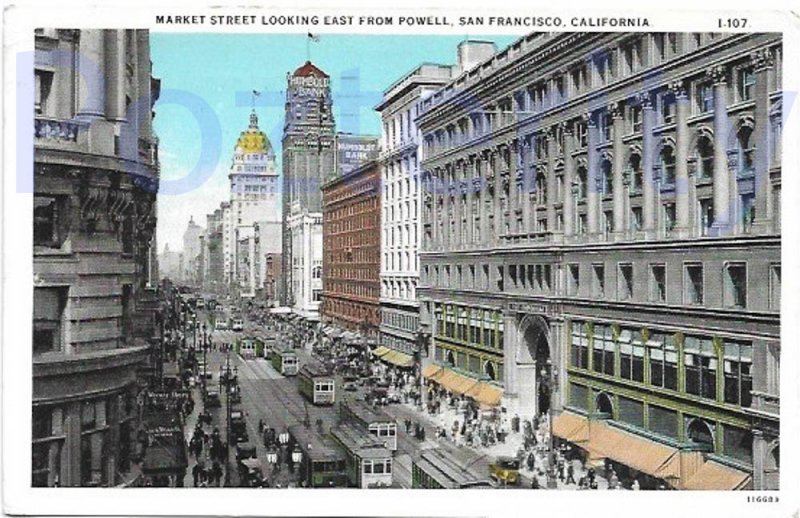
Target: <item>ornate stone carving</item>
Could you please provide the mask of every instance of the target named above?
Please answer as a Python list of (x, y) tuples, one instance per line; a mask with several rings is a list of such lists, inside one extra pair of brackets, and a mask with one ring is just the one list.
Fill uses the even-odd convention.
[(687, 91), (685, 83), (683, 79), (679, 79), (669, 83), (668, 90), (677, 98), (687, 98)]
[(763, 48), (755, 51), (750, 54), (750, 61), (756, 71), (757, 71), (774, 66), (774, 55), (771, 49)]
[(737, 150), (727, 150), (727, 164), (730, 172), (734, 172), (737, 170), (739, 161), (739, 154)]
[(706, 79), (710, 81), (713, 84), (725, 84), (727, 81), (727, 70), (725, 66), (719, 65), (715, 65), (708, 68), (705, 73)]
[(609, 117), (613, 119), (617, 119), (623, 117), (623, 110), (619, 102), (612, 102), (607, 106), (607, 110)]
[(689, 157), (687, 160), (687, 167), (688, 175), (689, 177), (693, 177), (696, 175), (697, 171), (697, 164), (698, 160), (697, 157)]

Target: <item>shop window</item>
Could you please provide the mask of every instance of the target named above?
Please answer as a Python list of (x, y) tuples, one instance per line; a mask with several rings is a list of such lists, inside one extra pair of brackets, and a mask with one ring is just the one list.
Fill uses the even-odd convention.
[(611, 326), (607, 325), (596, 324), (594, 327), (593, 356), (593, 370), (610, 376), (614, 376), (614, 366), (615, 346), (612, 337), (612, 331)]
[(650, 264), (649, 279), (649, 300), (652, 302), (662, 303), (666, 301), (666, 269), (664, 264)]
[(644, 406), (642, 402), (620, 396), (618, 399), (618, 420), (628, 424), (636, 426), (640, 428), (644, 426)]
[(684, 266), (684, 299), (686, 304), (698, 305), (702, 305), (704, 300), (704, 280), (703, 267), (702, 263), (686, 263)]
[(717, 381), (718, 361), (714, 346), (710, 339), (687, 336), (684, 342), (683, 358), (685, 373), (685, 389), (686, 393), (709, 399), (715, 400), (717, 396)]
[(620, 263), (618, 266), (618, 274), (617, 278), (618, 288), (618, 299), (622, 301), (631, 300), (633, 291), (633, 265), (630, 263)]
[(753, 347), (750, 343), (730, 341), (726, 340), (724, 346), (724, 402), (746, 407), (750, 407), (752, 403), (752, 375)]
[(731, 262), (724, 265), (723, 279), (724, 281), (724, 307), (747, 308), (747, 268), (746, 263), (740, 262)]
[(678, 423), (677, 412), (669, 409), (650, 404), (648, 408), (649, 427), (650, 431), (675, 439), (678, 439)]
[(650, 352), (650, 381), (651, 385), (672, 390), (678, 390), (678, 360), (677, 349), (673, 336), (660, 333), (652, 333), (646, 345)]
[(585, 330), (585, 325), (581, 322), (572, 322), (572, 334), (571, 357), (571, 365), (577, 368), (588, 369), (588, 362), (589, 340)]
[(723, 425), (723, 454), (745, 463), (749, 465), (753, 465), (753, 435), (751, 431), (727, 425)]
[(622, 329), (618, 339), (620, 350), (620, 376), (624, 379), (640, 382), (644, 382), (644, 358), (645, 348), (642, 342), (640, 333), (626, 329)]
[(587, 405), (588, 390), (587, 387), (573, 383), (570, 383), (569, 388), (570, 392), (570, 396), (569, 400), (570, 406), (583, 410), (588, 410)]

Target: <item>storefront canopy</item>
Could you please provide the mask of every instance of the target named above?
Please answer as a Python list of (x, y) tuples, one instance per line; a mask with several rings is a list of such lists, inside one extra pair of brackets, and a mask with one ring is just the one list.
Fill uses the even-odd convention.
[(443, 371), (442, 367), (434, 364), (430, 364), (425, 366), (422, 370), (422, 374), (423, 378), (428, 379), (433, 379)]
[(413, 366), (414, 361), (412, 356), (399, 351), (392, 350), (388, 350), (385, 354), (381, 356), (381, 359), (399, 367), (406, 368)]
[(492, 407), (498, 406), (500, 404), (502, 397), (502, 390), (501, 388), (486, 382), (479, 382), (466, 393), (467, 396), (475, 400), (483, 406)]
[(687, 480), (684, 489), (695, 490), (736, 490), (744, 488), (748, 483), (751, 476), (747, 473), (721, 464), (713, 461), (707, 461), (702, 465), (692, 477)]
[(383, 346), (380, 346), (375, 349), (371, 352), (374, 356), (381, 357), (387, 354), (392, 350), (387, 347)]
[(450, 369), (445, 368), (444, 373), (435, 380), (440, 385), (447, 390), (455, 394), (464, 395), (478, 383), (478, 381), (474, 379), (460, 374)]

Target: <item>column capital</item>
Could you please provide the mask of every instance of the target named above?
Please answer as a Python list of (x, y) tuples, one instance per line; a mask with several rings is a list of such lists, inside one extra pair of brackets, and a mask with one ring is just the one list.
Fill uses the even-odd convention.
[(763, 48), (755, 51), (750, 54), (750, 61), (753, 66), (755, 71), (765, 70), (774, 66), (774, 54), (770, 48)]
[(705, 70), (705, 75), (706, 79), (710, 81), (715, 85), (723, 85), (727, 83), (727, 67), (722, 65), (714, 65)]
[(620, 103), (621, 102), (611, 102), (607, 107), (607, 111), (609, 115), (612, 119), (622, 119), (624, 112)]
[(581, 115), (581, 121), (585, 123), (587, 127), (591, 127), (593, 128), (597, 126), (596, 121), (596, 120), (593, 116), (593, 111), (589, 111), (582, 114)]
[(641, 106), (643, 110), (651, 110), (655, 108), (652, 96), (650, 92), (640, 92), (634, 96), (633, 101)]
[(686, 85), (685, 81), (683, 79), (680, 79), (669, 82), (668, 89), (676, 98), (681, 99), (685, 99), (688, 97)]
[(571, 135), (573, 131), (573, 128), (571, 122), (566, 120), (559, 123), (558, 122), (558, 126), (564, 134), (565, 135)]

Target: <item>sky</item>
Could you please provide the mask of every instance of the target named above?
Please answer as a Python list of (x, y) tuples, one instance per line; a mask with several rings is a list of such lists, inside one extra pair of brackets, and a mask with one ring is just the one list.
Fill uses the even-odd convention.
[[(320, 35), (318, 42), (309, 42), (305, 34), (288, 35), (175, 33), (150, 32), (153, 76), (161, 80), (161, 95), (155, 106), (154, 131), (158, 137), (162, 179), (158, 199), (158, 221), (157, 236), (160, 252), (167, 244), (172, 251), (182, 250), (182, 236), (191, 217), (204, 227), (207, 215), (228, 198), (228, 170), (238, 134), (247, 128), (250, 112), (254, 102), (260, 128), (267, 133), (277, 156), (280, 172), (281, 138), (287, 72), (292, 72), (306, 61), (307, 57), (330, 76), (337, 131), (366, 135), (380, 135), (380, 117), (374, 109), (389, 85), (424, 62), (455, 64), (457, 46), (463, 36)], [(513, 42), (517, 36), (470, 36), (495, 41), (499, 50)], [(253, 89), (261, 94), (252, 96)]]

